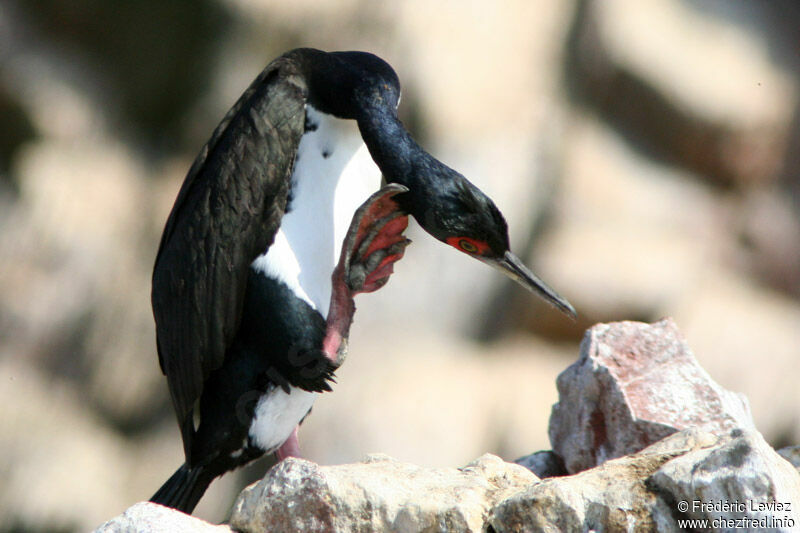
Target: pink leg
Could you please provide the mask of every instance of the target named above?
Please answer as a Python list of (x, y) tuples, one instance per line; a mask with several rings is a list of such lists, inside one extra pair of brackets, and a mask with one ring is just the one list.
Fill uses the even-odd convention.
[(297, 435), (299, 426), (295, 426), (292, 432), (285, 442), (281, 445), (275, 453), (279, 462), (288, 457), (301, 457)]
[(386, 283), (393, 272), (393, 264), (402, 258), (405, 247), (411, 242), (402, 235), (408, 224), (408, 217), (394, 200), (393, 196), (409, 190), (399, 184), (389, 184), (371, 196), (355, 213), (343, 245), (339, 262), (332, 275), (332, 293), (327, 320), (327, 330), (322, 350), (335, 366), (340, 366), (346, 354), (346, 342), (355, 309), (353, 297), (358, 294), (377, 291)]

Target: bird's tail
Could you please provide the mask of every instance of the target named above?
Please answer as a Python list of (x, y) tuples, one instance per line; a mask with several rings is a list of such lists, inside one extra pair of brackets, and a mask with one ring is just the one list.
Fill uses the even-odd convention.
[(197, 504), (202, 497), (212, 480), (216, 477), (203, 466), (189, 467), (185, 462), (162, 486), (151, 498), (150, 501), (191, 514)]

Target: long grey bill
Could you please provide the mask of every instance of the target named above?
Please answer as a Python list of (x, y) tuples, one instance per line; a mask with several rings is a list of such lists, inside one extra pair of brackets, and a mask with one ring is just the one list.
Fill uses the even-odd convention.
[(495, 261), (485, 261), (532, 292), (538, 295), (565, 314), (575, 319), (577, 314), (573, 306), (564, 298), (557, 293), (526, 267), (518, 257), (509, 251), (507, 251), (502, 259)]

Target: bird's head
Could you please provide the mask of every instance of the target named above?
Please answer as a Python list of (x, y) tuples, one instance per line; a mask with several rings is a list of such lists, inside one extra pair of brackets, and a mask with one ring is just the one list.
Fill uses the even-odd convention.
[(526, 267), (519, 258), (510, 251), (507, 223), (492, 200), (460, 174), (431, 156), (415, 142), (396, 116), (400, 95), (400, 84), (396, 73), (386, 62), (374, 55), (361, 52), (339, 52), (328, 55), (332, 62), (324, 68), (318, 66), (314, 83), (318, 100), (311, 103), (342, 118), (355, 118), (370, 153), (388, 181), (405, 185), (409, 190), (396, 198), (406, 212), (412, 215), (429, 234), (459, 251), (494, 267), (544, 299), (569, 316), (576, 317), (574, 308)]
[(526, 266), (510, 249), (507, 222), (493, 201), (463, 176), (429, 156), (424, 167), (416, 172), (427, 173), (426, 178), (416, 180), (419, 186), (406, 193), (405, 204), (407, 209), (427, 232), (438, 240), (475, 259), (492, 266), (530, 291), (540, 296), (568, 316), (575, 317), (576, 313), (572, 305), (548, 286)]

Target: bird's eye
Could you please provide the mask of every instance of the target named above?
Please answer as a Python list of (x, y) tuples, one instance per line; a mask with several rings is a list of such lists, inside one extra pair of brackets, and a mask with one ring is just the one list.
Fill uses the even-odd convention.
[(475, 253), (479, 250), (476, 245), (465, 239), (461, 239), (458, 244), (460, 248), (464, 251), (468, 253)]
[(473, 255), (482, 255), (489, 251), (489, 247), (487, 243), (467, 237), (449, 237), (445, 240), (448, 244), (463, 252)]

